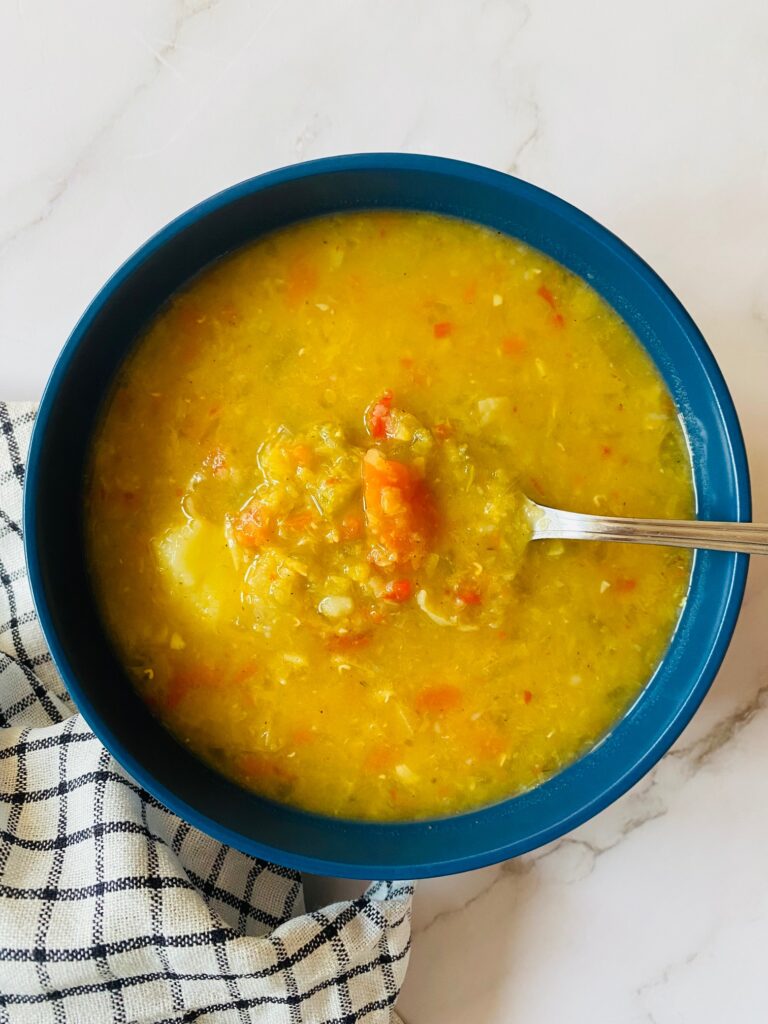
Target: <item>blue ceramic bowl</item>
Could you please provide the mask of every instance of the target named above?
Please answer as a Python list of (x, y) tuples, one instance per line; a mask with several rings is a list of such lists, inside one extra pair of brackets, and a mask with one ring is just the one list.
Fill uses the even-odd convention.
[(68, 339), (45, 391), (32, 440), (26, 485), (24, 519), (29, 573), (39, 617), (56, 664), (80, 710), (102, 741), (135, 779), (194, 826), (237, 848), (299, 869), (351, 877), (424, 877), (475, 868), (523, 853), (565, 833), (610, 804), (654, 765), (683, 729), (707, 692), (730, 641), (745, 586), (747, 557), (722, 553), (697, 553), (686, 607), (665, 658), (638, 700), (602, 742), (573, 765), (532, 791), (470, 814), (403, 824), (377, 824), (324, 818), (266, 801), (226, 780), (183, 748), (155, 721), (133, 691), (103, 631), (85, 568), (81, 505), (84, 468), (94, 424), (110, 384), (140, 330), (170, 294), (207, 264), (258, 235), (300, 219), (334, 211), (377, 207), (431, 210), (472, 220), (524, 239), (590, 282), (637, 333), (666, 380), (684, 420), (694, 469), (698, 514), (703, 518), (744, 521), (750, 517), (749, 469), (734, 406), (710, 350), (681, 304), (651, 269), (619, 239), (572, 206), (525, 182), (478, 166), (433, 157), (387, 154), (345, 156), (311, 162), (268, 173), (230, 188), (186, 212), (141, 247), (102, 288)]

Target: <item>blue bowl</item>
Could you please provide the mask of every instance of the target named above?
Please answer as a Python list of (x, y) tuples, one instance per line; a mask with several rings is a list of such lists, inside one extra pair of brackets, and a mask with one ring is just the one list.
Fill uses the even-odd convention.
[(687, 724), (709, 688), (727, 648), (743, 596), (748, 563), (747, 556), (708, 552), (696, 554), (687, 604), (664, 659), (636, 703), (596, 747), (571, 766), (532, 791), (475, 812), (426, 821), (386, 824), (331, 819), (278, 805), (242, 790), (193, 756), (161, 727), (134, 693), (103, 630), (87, 574), (83, 547), (82, 486), (90, 440), (106, 393), (141, 329), (169, 295), (207, 264), (261, 234), (297, 220), (334, 211), (376, 207), (430, 210), (476, 221), (525, 240), (587, 280), (618, 311), (647, 348), (673, 394), (685, 426), (694, 468), (698, 515), (703, 518), (744, 521), (750, 517), (748, 466), (738, 420), (723, 378), (699, 330), (667, 286), (630, 248), (586, 215), (552, 195), (512, 177), (466, 163), (426, 156), (375, 154), (327, 158), (271, 172), (231, 187), (183, 214), (142, 246), (102, 288), (72, 333), (59, 358), (45, 392), (32, 439), (25, 493), (24, 524), (29, 574), (40, 621), (57, 666), (81, 712), (108, 749), (140, 784), (194, 826), (242, 850), (301, 870), (352, 877), (424, 877), (471, 869), (521, 854), (562, 835), (613, 802), (655, 764)]

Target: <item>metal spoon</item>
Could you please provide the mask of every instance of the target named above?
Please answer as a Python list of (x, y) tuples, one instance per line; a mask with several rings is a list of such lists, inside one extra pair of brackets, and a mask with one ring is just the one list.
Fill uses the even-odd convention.
[(564, 511), (541, 505), (526, 497), (524, 501), (524, 509), (532, 529), (531, 540), (552, 539), (566, 539), (621, 542), (716, 550), (768, 555), (768, 524), (685, 520), (665, 520), (609, 517)]

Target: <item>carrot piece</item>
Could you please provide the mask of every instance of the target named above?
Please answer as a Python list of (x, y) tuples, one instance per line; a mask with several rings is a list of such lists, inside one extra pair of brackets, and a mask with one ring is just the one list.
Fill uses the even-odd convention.
[(527, 345), (524, 340), (516, 336), (508, 336), (501, 341), (501, 350), (505, 355), (518, 357), (524, 354), (527, 349)]
[(473, 730), (473, 735), (470, 742), (470, 747), (474, 755), (480, 759), (487, 759), (496, 758), (508, 750), (508, 741), (495, 729), (484, 727)]
[(390, 744), (381, 743), (374, 746), (368, 753), (364, 759), (363, 766), (366, 771), (375, 774), (382, 774), (391, 770), (400, 760), (402, 755), (398, 748), (394, 747)]
[(300, 467), (310, 467), (313, 460), (313, 452), (307, 445), (301, 444), (297, 444), (292, 448), (291, 453), (292, 458), (296, 465)]
[(412, 591), (412, 585), (410, 580), (406, 579), (390, 581), (386, 586), (383, 595), (384, 600), (400, 603), (407, 601), (411, 597)]
[(170, 711), (175, 710), (182, 701), (194, 687), (190, 676), (185, 673), (175, 673), (169, 680), (165, 703), (166, 709)]
[(537, 294), (554, 310), (556, 310), (556, 303), (553, 294), (546, 285), (542, 284), (537, 290)]
[(416, 695), (413, 704), (415, 710), (421, 713), (430, 714), (442, 714), (461, 706), (463, 696), (460, 687), (448, 684), (442, 684), (424, 688)]
[(453, 330), (453, 324), (450, 322), (440, 322), (433, 325), (433, 333), (435, 338), (445, 338), (452, 334)]
[(367, 645), (370, 641), (371, 637), (369, 633), (348, 633), (344, 634), (335, 634), (327, 638), (325, 645), (328, 650), (332, 652), (341, 652), (355, 649)]
[(283, 766), (276, 756), (257, 752), (240, 754), (238, 764), (239, 769), (246, 777), (253, 778), (271, 779), (275, 781), (294, 782), (298, 777)]
[(628, 593), (634, 590), (637, 585), (637, 581), (632, 578), (623, 578), (615, 581), (614, 588), (618, 593)]
[(558, 327), (563, 327), (565, 322), (561, 312), (559, 310), (555, 299), (552, 293), (546, 286), (542, 284), (537, 291), (537, 294), (549, 305), (553, 312), (553, 320)]
[(203, 665), (190, 669), (180, 669), (172, 674), (169, 679), (166, 693), (165, 706), (167, 710), (174, 710), (193, 692), (198, 689), (211, 688), (222, 680)]
[(342, 541), (351, 541), (360, 539), (363, 535), (364, 526), (362, 516), (356, 513), (348, 513), (343, 518), (341, 522), (340, 535)]
[(385, 459), (379, 450), (370, 448), (363, 460), (364, 505), (367, 527), (372, 538), (381, 550), (374, 549), (371, 554), (372, 559), (379, 564), (406, 563), (418, 564), (426, 551), (428, 543), (435, 531), (436, 517), (433, 500), (426, 484), (414, 467), (398, 461)]
[(252, 679), (257, 673), (261, 669), (261, 665), (259, 661), (255, 659), (251, 659), (239, 668), (235, 673), (232, 678), (233, 683), (241, 685)]
[(231, 520), (233, 531), (235, 538), (240, 545), (247, 548), (255, 548), (264, 545), (268, 540), (271, 534), (271, 525), (268, 512), (260, 501), (252, 498), (243, 509), (235, 516)]
[(304, 259), (300, 258), (293, 265), (288, 273), (285, 294), (288, 305), (295, 308), (307, 300), (318, 284), (318, 273), (315, 267), (310, 264)]
[(309, 511), (303, 511), (286, 516), (283, 520), (283, 524), (286, 528), (296, 532), (305, 532), (315, 521), (315, 516)]
[(367, 428), (371, 436), (375, 438), (383, 438), (387, 435), (392, 403), (393, 399), (393, 394), (391, 390), (386, 390), (369, 408), (366, 415), (366, 422)]
[(316, 737), (316, 733), (311, 729), (307, 727), (300, 727), (293, 731), (289, 740), (289, 745), (294, 747), (299, 746), (304, 746), (314, 741)]

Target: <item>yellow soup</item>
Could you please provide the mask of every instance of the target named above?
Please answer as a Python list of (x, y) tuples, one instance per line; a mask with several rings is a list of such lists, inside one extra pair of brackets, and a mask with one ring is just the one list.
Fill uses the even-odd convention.
[(678, 550), (560, 541), (531, 543), (520, 495), (576, 511), (664, 517), (692, 515), (691, 471), (675, 407), (653, 364), (628, 328), (585, 282), (519, 241), (459, 220), (412, 212), (363, 212), (308, 221), (261, 239), (203, 272), (155, 318), (121, 374), (96, 437), (87, 492), (88, 548), (97, 595), (113, 640), (140, 694), (175, 735), (228, 776), (263, 795), (326, 814), (383, 820), (443, 815), (498, 800), (537, 784), (593, 745), (637, 697), (668, 643), (686, 593), (690, 560)]

